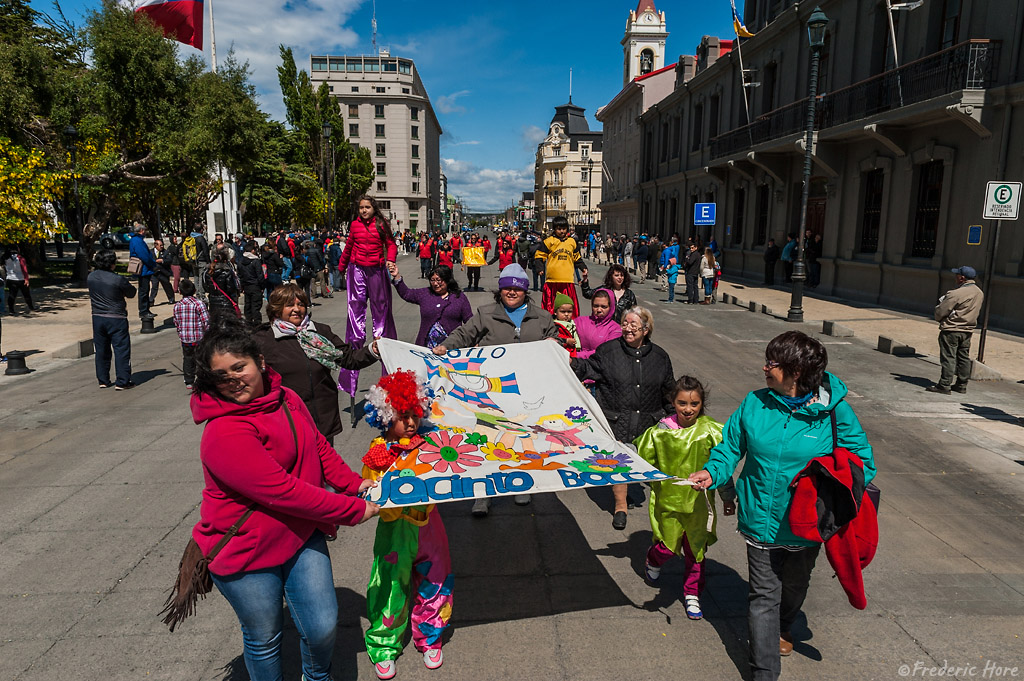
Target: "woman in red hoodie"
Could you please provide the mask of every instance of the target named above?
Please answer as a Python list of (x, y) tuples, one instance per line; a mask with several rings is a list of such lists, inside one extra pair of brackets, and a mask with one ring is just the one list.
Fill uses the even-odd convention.
[[(344, 277), (347, 271), (348, 317), (345, 342), (354, 348), (362, 348), (366, 339), (366, 309), (368, 301), (372, 312), (374, 338), (384, 337), (397, 339), (397, 332), (392, 313), (392, 294), (388, 271), (397, 259), (397, 247), (390, 225), (374, 198), (364, 195), (357, 199), (357, 215), (350, 223), (350, 232), (337, 267)], [(352, 396), (356, 394), (359, 370), (341, 369), (337, 386)]]
[[(253, 337), (241, 322), (228, 319), (208, 332), (196, 351), (197, 373), (190, 405), (196, 424), (205, 423), (200, 449), (205, 482), (199, 520), (192, 535), (206, 556), (250, 508), (252, 512), (208, 565), (215, 585), (235, 610), (243, 632), (244, 660), (252, 680), (281, 679), (280, 654), (284, 599), (299, 632), (304, 679), (323, 681), (331, 678), (331, 663), (336, 634), (338, 608), (326, 537), (334, 534), (338, 525), (354, 526), (378, 514), (380, 508), (355, 496), (371, 485), (350, 469), (317, 429), (298, 394), (282, 386), (280, 376), (266, 366)], [(333, 486), (337, 494), (324, 488), (325, 483)]]

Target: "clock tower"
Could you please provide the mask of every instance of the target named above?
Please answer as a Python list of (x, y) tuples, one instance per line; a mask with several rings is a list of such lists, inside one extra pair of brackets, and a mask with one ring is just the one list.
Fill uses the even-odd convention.
[(668, 35), (665, 14), (657, 10), (653, 0), (639, 0), (637, 8), (629, 13), (625, 34), (622, 40), (624, 56), (623, 87), (635, 78), (659, 69), (665, 65), (665, 46)]

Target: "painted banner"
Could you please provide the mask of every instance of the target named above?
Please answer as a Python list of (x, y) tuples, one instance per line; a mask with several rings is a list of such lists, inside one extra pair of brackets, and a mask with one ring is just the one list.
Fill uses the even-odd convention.
[(486, 265), (486, 259), (484, 253), (484, 247), (480, 246), (473, 247), (464, 247), (462, 250), (462, 260), (464, 265), (468, 266), (481, 267)]
[(671, 479), (636, 455), (634, 447), (616, 441), (599, 406), (569, 368), (568, 355), (556, 342), (547, 341), (451, 350), (441, 358), (424, 348), (384, 338), (377, 341), (383, 363), (388, 370), (408, 369), (427, 379), (435, 394), (428, 418), (438, 429), (425, 435), (428, 443), (398, 459), (367, 497), (387, 508), (517, 494), (551, 492), (631, 482)]

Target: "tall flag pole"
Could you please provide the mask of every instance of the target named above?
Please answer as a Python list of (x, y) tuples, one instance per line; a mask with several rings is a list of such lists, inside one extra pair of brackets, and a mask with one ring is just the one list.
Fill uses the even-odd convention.
[(211, 64), (213, 73), (217, 73), (217, 59), (215, 34), (214, 15), (213, 0), (206, 0), (209, 5), (210, 31), (211, 45)]
[(748, 31), (741, 21), (736, 7), (735, 0), (730, 0), (733, 18), (734, 30), (736, 34), (737, 38), (735, 42), (740, 71), (741, 81), (741, 89), (743, 96), (747, 125), (751, 122), (749, 97), (747, 91), (746, 72), (744, 68), (742, 54), (741, 42), (740, 38), (749, 38), (755, 35)]

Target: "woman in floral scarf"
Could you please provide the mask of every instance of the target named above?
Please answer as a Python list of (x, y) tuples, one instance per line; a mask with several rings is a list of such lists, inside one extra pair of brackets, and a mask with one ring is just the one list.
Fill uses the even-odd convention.
[(309, 317), (309, 298), (300, 286), (293, 284), (282, 284), (270, 294), (267, 310), (269, 322), (260, 326), (254, 335), (267, 364), (281, 375), (283, 385), (295, 391), (307, 406), (319, 431), (330, 441), (343, 430), (338, 400), (339, 387), (332, 372), (338, 369), (360, 370), (377, 362), (376, 343), (356, 349), (347, 344), (325, 324), (315, 324)]

